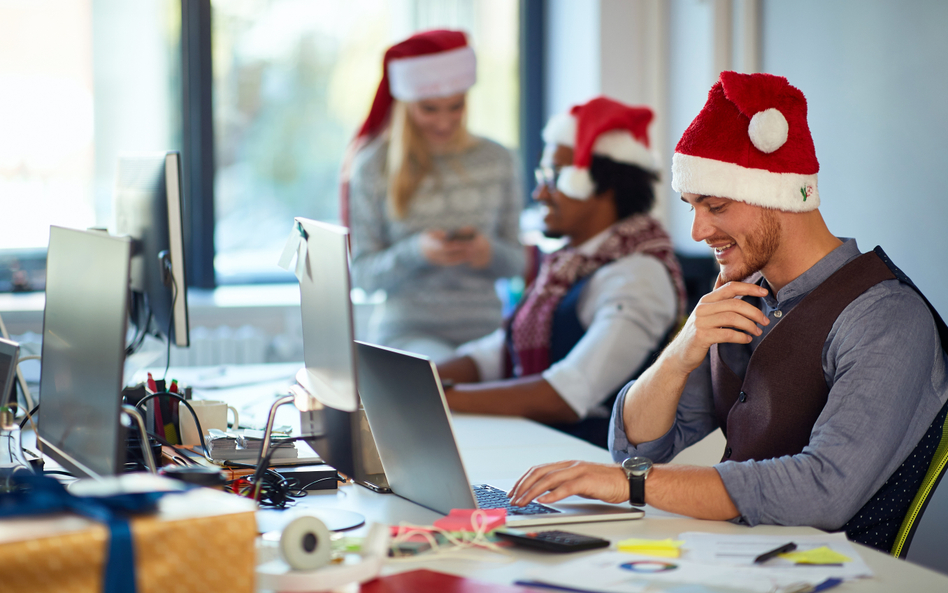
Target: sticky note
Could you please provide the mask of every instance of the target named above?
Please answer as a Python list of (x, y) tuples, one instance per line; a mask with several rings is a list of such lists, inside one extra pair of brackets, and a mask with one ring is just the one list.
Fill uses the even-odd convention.
[(506, 518), (506, 509), (452, 509), (447, 517), (436, 520), (432, 525), (447, 531), (477, 531), (482, 524), (484, 532), (489, 532), (505, 524)]
[(803, 551), (796, 551), (779, 555), (780, 558), (786, 559), (798, 564), (824, 565), (829, 564), (840, 564), (852, 561), (848, 557), (825, 546)]
[(622, 552), (634, 553), (639, 554), (660, 557), (676, 558), (680, 556), (680, 549), (684, 542), (683, 541), (668, 539), (661, 540), (647, 539), (631, 538), (617, 542), (617, 549)]

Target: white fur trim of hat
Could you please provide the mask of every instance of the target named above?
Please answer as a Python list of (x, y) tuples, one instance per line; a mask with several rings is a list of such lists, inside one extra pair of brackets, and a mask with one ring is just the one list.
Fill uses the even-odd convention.
[(747, 168), (733, 163), (683, 154), (675, 153), (672, 160), (672, 189), (679, 192), (728, 198), (759, 206), (794, 212), (803, 212), (818, 209), (820, 202), (816, 174), (777, 173), (762, 169)]
[(476, 82), (476, 56), (470, 45), (447, 51), (404, 58), (390, 61), (388, 65), (389, 88), (392, 96), (398, 100), (406, 102), (449, 96), (465, 92)]

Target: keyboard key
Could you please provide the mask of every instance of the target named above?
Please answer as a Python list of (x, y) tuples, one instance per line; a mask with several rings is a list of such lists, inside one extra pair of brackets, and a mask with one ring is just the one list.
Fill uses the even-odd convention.
[(486, 509), (491, 509), (504, 508), (509, 515), (537, 515), (553, 513), (560, 513), (558, 510), (541, 504), (536, 502), (532, 502), (523, 507), (512, 506), (506, 492), (498, 488), (485, 484), (478, 484), (472, 486), (479, 508)]

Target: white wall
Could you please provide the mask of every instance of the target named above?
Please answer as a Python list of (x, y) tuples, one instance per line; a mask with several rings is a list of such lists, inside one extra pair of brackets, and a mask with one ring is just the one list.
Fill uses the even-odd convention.
[(547, 6), (548, 28), (546, 39), (546, 86), (545, 90), (547, 111), (544, 115), (545, 120), (551, 115), (565, 111), (574, 104), (583, 102), (600, 93), (599, 45), (598, 41), (600, 21), (599, 0), (550, 0)]
[(649, 130), (652, 147), (658, 156), (662, 181), (656, 189), (656, 204), (653, 215), (666, 222), (670, 160), (665, 160), (667, 132), (665, 110), (660, 107), (666, 103), (667, 41), (668, 6), (664, 0), (551, 0), (547, 6), (548, 28), (546, 39), (546, 118), (599, 95), (605, 95), (629, 104), (651, 106), (657, 114)]
[(690, 240), (690, 229), (692, 218), (689, 210), (678, 198), (678, 194), (670, 190), (670, 163), (677, 141), (705, 103), (709, 90), (717, 78), (714, 61), (714, 3), (703, 0), (673, 0), (670, 4), (669, 22), (668, 99), (666, 106), (668, 125), (664, 161), (668, 164), (665, 181), (671, 195), (668, 206), (668, 217), (669, 229), (678, 251), (693, 255), (710, 255), (708, 247)]
[(762, 70), (784, 75), (808, 97), (809, 121), (821, 167), (819, 175), (821, 210), (830, 228), (838, 235), (856, 237), (863, 252), (879, 244), (912, 279), (942, 314), (948, 314), (948, 266), (943, 259), (948, 252), (948, 196), (940, 178), (948, 166), (948, 34), (948, 3), (940, 0), (893, 2), (882, 0), (791, 1), (769, 0), (762, 5)]

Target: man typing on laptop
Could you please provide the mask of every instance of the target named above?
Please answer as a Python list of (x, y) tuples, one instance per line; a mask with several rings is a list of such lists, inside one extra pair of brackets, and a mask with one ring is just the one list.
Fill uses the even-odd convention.
[[(613, 411), (609, 448), (620, 466), (566, 461), (531, 468), (510, 493), (514, 505), (533, 500), (548, 504), (572, 495), (653, 507), (698, 518), (760, 524), (808, 525), (832, 531), (842, 530), (853, 540), (888, 551), (937, 446), (948, 408), (947, 327), (916, 288), (880, 250), (861, 255), (854, 240), (832, 236), (818, 211), (817, 172), (819, 168), (806, 119), (806, 98), (780, 76), (723, 72), (704, 107), (677, 145), (673, 163), (673, 186), (694, 212), (692, 238), (710, 245), (721, 268), (716, 288), (702, 299), (679, 334), (650, 368), (621, 391)], [(728, 438), (722, 461), (713, 467), (659, 465), (719, 426)]]
[(545, 258), (536, 279), (503, 329), (457, 349), (460, 357), (438, 365), (440, 376), (456, 385), (445, 394), (452, 411), (522, 416), (546, 423), (605, 448), (611, 403), (620, 387), (644, 367), (682, 317), (685, 295), (680, 271), (669, 237), (659, 223), (648, 214), (654, 202), (655, 161), (649, 147), (647, 128), (654, 114), (646, 107), (631, 107), (602, 96), (551, 119), (544, 130), (545, 150), (537, 175), (535, 199), (546, 207), (545, 235), (568, 238), (568, 245)]

